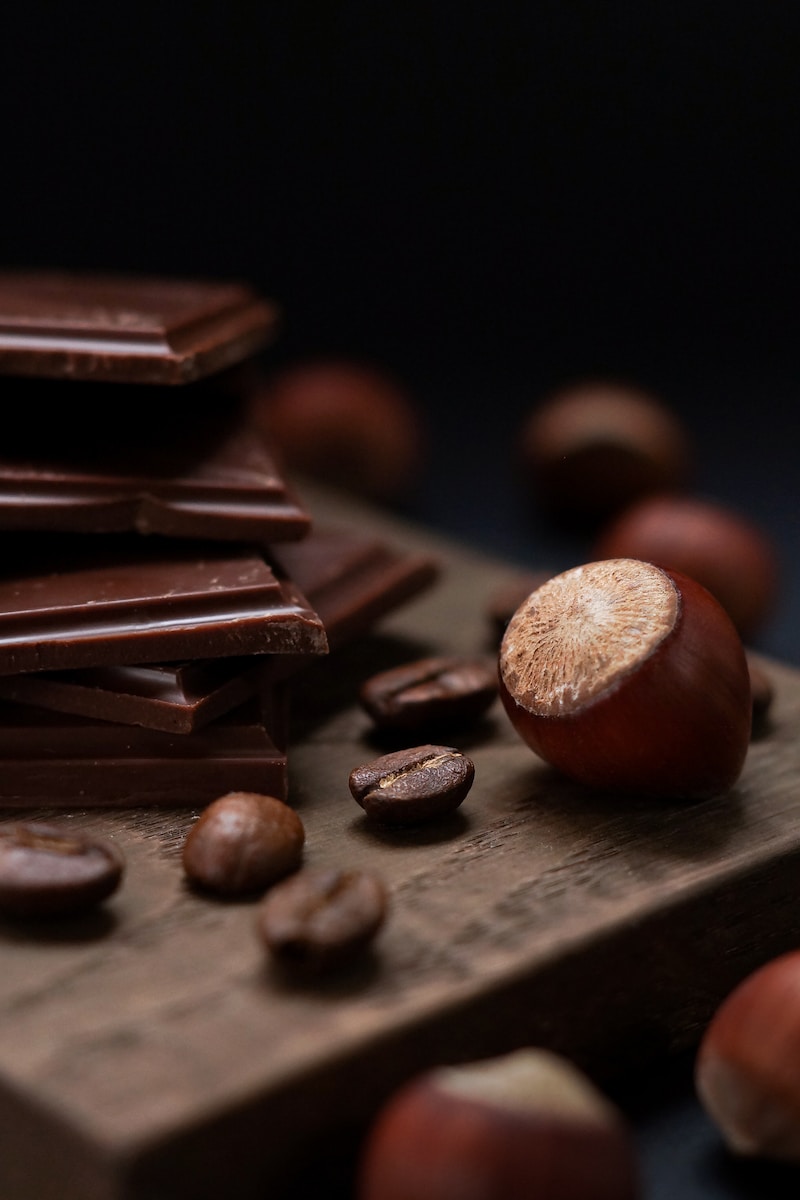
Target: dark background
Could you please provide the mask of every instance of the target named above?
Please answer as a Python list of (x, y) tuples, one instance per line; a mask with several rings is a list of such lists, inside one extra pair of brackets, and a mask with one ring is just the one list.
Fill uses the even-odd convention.
[(408, 365), (480, 368), (503, 386), (503, 367), (526, 370), (533, 391), (555, 373), (608, 366), (648, 373), (713, 359), (760, 364), (785, 351), (795, 329), (795, 280), (800, 266), (795, 175), (800, 15), (794, 5), (552, 2), (529, 4), (309, 2), (211, 5), (175, 2), (156, 6), (28, 4), (5, 11), (2, 43), (3, 137), (2, 257), (5, 261), (247, 276), (285, 302), (292, 346), (366, 351)]
[[(345, 354), (382, 364), (410, 386), (429, 419), (432, 455), (412, 512), (439, 527), (521, 561), (558, 563), (574, 551), (525, 523), (509, 467), (518, 422), (549, 388), (575, 376), (605, 373), (629, 378), (657, 391), (683, 416), (697, 444), (697, 489), (742, 509), (769, 528), (779, 545), (785, 573), (781, 602), (761, 647), (800, 665), (800, 576), (794, 562), (800, 484), (796, 463), (797, 281), (800, 270), (797, 163), (800, 86), (800, 6), (792, 4), (568, 0), (520, 3), (321, 2), (194, 4), (167, 1), (159, 5), (6, 5), (0, 36), (0, 264), (246, 278), (282, 304), (285, 324), (278, 359)], [(649, 1198), (795, 1195), (797, 1177), (733, 1172), (692, 1098), (685, 1063), (639, 1107)]]
[(800, 664), (800, 638), (789, 598), (800, 585), (794, 566), (795, 508), (796, 283), (800, 269), (797, 162), (800, 8), (793, 4), (627, 2), (372, 3), (343, 0), (211, 4), (174, 1), (156, 5), (7, 5), (0, 34), (1, 170), (0, 263), (247, 278), (285, 309), (282, 357), (352, 354), (390, 369), (413, 389), (430, 420), (433, 455), (417, 506), (422, 517), (523, 561), (559, 555), (522, 523), (508, 468), (519, 420), (549, 388), (575, 376), (607, 373), (652, 387), (685, 417), (698, 446), (697, 489), (741, 506), (774, 529), (786, 560), (785, 603), (764, 638), (764, 648)]

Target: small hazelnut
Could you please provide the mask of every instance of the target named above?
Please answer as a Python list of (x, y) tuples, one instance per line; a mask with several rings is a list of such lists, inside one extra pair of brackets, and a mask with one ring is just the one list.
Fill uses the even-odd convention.
[(489, 1200), (529, 1200), (532, 1196), (558, 1200), (633, 1200), (640, 1195), (639, 1174), (629, 1130), (618, 1110), (577, 1067), (558, 1055), (542, 1049), (531, 1048), (475, 1063), (435, 1069), (411, 1080), (388, 1099), (367, 1132), (357, 1171), (357, 1200), (462, 1200), (466, 1196)]
[(749, 747), (752, 724), (751, 685), (744, 648), (731, 619), (712, 594), (692, 579), (636, 559), (610, 559), (575, 567), (554, 577), (530, 595), (510, 620), (499, 651), (500, 696), (514, 728), (539, 756), (571, 778), (595, 788), (659, 797), (699, 799), (723, 792), (736, 783)]
[(705, 1030), (696, 1056), (695, 1077), (697, 1095), (731, 1151), (737, 1154), (800, 1162), (800, 1076), (797, 1066), (800, 1055), (800, 951), (791, 951), (771, 960), (745, 978), (721, 1003)]
[(658, 496), (641, 500), (623, 512), (602, 531), (593, 548), (593, 555), (598, 558), (631, 557), (644, 559), (691, 576), (710, 590), (727, 610), (744, 640), (750, 640), (759, 632), (775, 602), (778, 585), (778, 567), (777, 552), (769, 537), (752, 521), (723, 505), (696, 497), (680, 496)]
[(595, 526), (645, 494), (682, 489), (689, 475), (691, 454), (688, 434), (676, 415), (660, 399), (635, 386), (607, 381), (588, 381), (561, 389), (544, 399), (528, 417), (521, 428), (519, 456), (525, 482), (539, 503), (553, 518), (571, 524)]
[(400, 499), (416, 481), (424, 453), (423, 420), (419, 408), (404, 387), (380, 369), (357, 362), (332, 360), (300, 363), (284, 368), (252, 393), (248, 402), (249, 417), (289, 468), (342, 489), (380, 502)]

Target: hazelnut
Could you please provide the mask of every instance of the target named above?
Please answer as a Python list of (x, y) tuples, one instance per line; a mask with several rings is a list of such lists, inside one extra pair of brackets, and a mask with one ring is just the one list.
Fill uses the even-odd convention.
[(485, 611), (491, 630), (495, 646), (498, 645), (513, 614), (528, 596), (556, 573), (552, 570), (521, 571), (498, 584), (491, 592), (486, 601)]
[(417, 480), (424, 451), (422, 415), (411, 396), (400, 384), (379, 369), (355, 362), (333, 360), (298, 364), (284, 368), (251, 394), (248, 404), (249, 418), (281, 456), (286, 466), (340, 488), (381, 502), (401, 498)]
[(691, 576), (710, 590), (727, 610), (744, 640), (750, 640), (758, 633), (775, 602), (778, 584), (777, 552), (768, 536), (752, 521), (720, 504), (693, 497), (660, 496), (647, 498), (631, 506), (606, 527), (593, 547), (593, 555), (598, 558), (631, 557), (644, 559)]
[(413, 1079), (387, 1100), (367, 1133), (358, 1165), (357, 1200), (462, 1200), (466, 1196), (489, 1200), (528, 1200), (536, 1195), (553, 1200), (632, 1200), (640, 1194), (638, 1171), (629, 1131), (620, 1113), (581, 1071), (564, 1058), (545, 1050), (532, 1048), (475, 1063), (435, 1069)]
[(595, 526), (643, 495), (682, 488), (689, 476), (691, 453), (688, 436), (677, 416), (658, 398), (637, 387), (622, 383), (587, 381), (553, 393), (537, 406), (522, 426), (519, 453), (525, 481), (542, 507), (553, 517), (568, 523)]
[(500, 696), (514, 728), (537, 754), (575, 780), (597, 788), (652, 796), (697, 799), (723, 792), (737, 781), (749, 746), (752, 721), (751, 685), (744, 648), (730, 617), (712, 595), (694, 580), (635, 559), (612, 559), (586, 564), (557, 575), (531, 594), (510, 620), (499, 653)]
[(800, 1075), (796, 1069), (800, 1052), (800, 951), (792, 951), (771, 960), (744, 979), (720, 1005), (706, 1028), (696, 1056), (695, 1080), (698, 1096), (729, 1148), (736, 1154), (800, 1162)]

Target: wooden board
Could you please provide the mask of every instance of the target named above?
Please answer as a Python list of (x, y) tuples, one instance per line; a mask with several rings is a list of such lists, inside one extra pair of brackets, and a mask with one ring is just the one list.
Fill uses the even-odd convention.
[(765, 959), (800, 942), (800, 738), (800, 672), (770, 663), (777, 688), (773, 727), (751, 747), (743, 777), (732, 794), (695, 805), (608, 800), (559, 779), (516, 738), (498, 703), (482, 725), (454, 743), (475, 759), (476, 781), (460, 812), (439, 827), (378, 833), (370, 829), (346, 786), (350, 769), (382, 751), (354, 698), (358, 681), (383, 666), (433, 650), (475, 652), (493, 644), (484, 603), (511, 568), (326, 493), (306, 495), (312, 513), (351, 520), (443, 558), (441, 582), (383, 623), (376, 635), (311, 667), (297, 690), (290, 750), (290, 798), (307, 827), (307, 863), (368, 865), (382, 872), (391, 888), (391, 915), (372, 956), (337, 978), (311, 986), (288, 986), (272, 974), (254, 932), (255, 902), (218, 902), (187, 890), (179, 863), (182, 840), (197, 810), (75, 811), (72, 824), (112, 834), (128, 857), (125, 885), (100, 914), (40, 930), (0, 924), (0, 1196), (7, 1200), (236, 1200), (299, 1195), (310, 1170), (327, 1171), (358, 1139), (379, 1102), (409, 1074), (430, 1065), (541, 1042), (570, 1054), (602, 1080), (692, 1046), (713, 1008), (738, 979)]

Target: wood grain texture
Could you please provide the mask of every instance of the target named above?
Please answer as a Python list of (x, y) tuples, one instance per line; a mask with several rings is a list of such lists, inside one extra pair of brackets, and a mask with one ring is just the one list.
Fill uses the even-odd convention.
[(800, 942), (800, 788), (800, 672), (770, 662), (776, 690), (773, 722), (751, 747), (743, 776), (732, 793), (700, 804), (639, 803), (590, 793), (557, 777), (518, 740), (497, 703), (481, 724), (453, 742), (476, 762), (475, 785), (457, 814), (430, 828), (376, 832), (348, 792), (348, 772), (384, 749), (354, 699), (359, 681), (376, 670), (425, 652), (493, 652), (486, 598), (514, 569), (316, 490), (304, 489), (311, 511), (389, 534), (409, 548), (441, 555), (440, 582), (388, 619), (373, 636), (314, 664), (296, 681), (289, 755), (290, 799), (307, 826), (306, 863), (371, 866), (390, 884), (391, 912), (372, 954), (343, 974), (312, 985), (292, 985), (272, 972), (254, 932), (255, 902), (223, 902), (191, 893), (179, 867), (182, 841), (198, 810), (73, 811), (70, 822), (114, 837), (128, 859), (124, 885), (98, 914), (54, 926), (0, 925), (0, 1195), (5, 1200), (201, 1200), (225, 1194), (241, 1200), (294, 1195), (311, 1161), (322, 1168), (359, 1132), (388, 1092), (415, 1071), (436, 1063), (491, 1054), (525, 1044), (544, 1043), (568, 1053), (602, 1081), (695, 1044), (713, 1008), (740, 977), (769, 957)]

